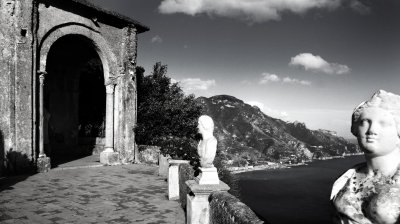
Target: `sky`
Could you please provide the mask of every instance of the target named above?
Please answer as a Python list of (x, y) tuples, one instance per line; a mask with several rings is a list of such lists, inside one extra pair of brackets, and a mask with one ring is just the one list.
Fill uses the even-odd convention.
[(396, 0), (89, 0), (97, 5), (130, 17), (149, 27), (150, 31), (139, 35), (137, 64), (145, 68), (147, 74), (151, 73), (153, 65), (157, 62), (168, 65), (168, 75), (175, 81), (179, 82), (186, 93), (209, 97), (223, 94), (233, 96), (249, 104), (258, 106), (267, 115), (290, 122), (297, 121), (303, 122), (311, 129), (324, 129), (336, 131), (340, 136), (347, 138), (352, 137), (350, 130), (352, 110), (359, 104), (370, 98), (379, 88), (400, 95), (400, 19), (400, 1)]

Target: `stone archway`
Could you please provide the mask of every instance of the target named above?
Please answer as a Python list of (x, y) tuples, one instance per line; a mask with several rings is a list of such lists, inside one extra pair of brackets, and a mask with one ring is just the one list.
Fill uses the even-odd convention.
[[(81, 63), (89, 62), (93, 59), (92, 63), (99, 64), (101, 69), (103, 86), (100, 95), (103, 95), (104, 112), (102, 122), (97, 121), (96, 125), (102, 127), (96, 131), (102, 136), (105, 134), (104, 146), (105, 151), (109, 154), (114, 152), (114, 90), (115, 84), (112, 79), (110, 73), (116, 70), (116, 58), (109, 49), (105, 41), (96, 31), (82, 25), (72, 24), (66, 24), (50, 31), (44, 40), (40, 43), (39, 76), (39, 123), (39, 158), (46, 158), (50, 152), (46, 153), (46, 148), (54, 148), (46, 146), (47, 143), (52, 143), (62, 151), (74, 147), (80, 148), (79, 143), (79, 137), (88, 130), (81, 130), (87, 128), (84, 123), (85, 112), (79, 111), (81, 99), (73, 94), (81, 95), (83, 87), (79, 87), (79, 82), (85, 82), (85, 79), (81, 79), (80, 74), (85, 67)], [(47, 109), (52, 110), (49, 114), (53, 113), (53, 120), (65, 118), (63, 122), (67, 122), (67, 127), (62, 127), (62, 124), (58, 123), (56, 132), (48, 133), (46, 117), (48, 113)], [(47, 84), (62, 86), (64, 90), (50, 89)], [(48, 134), (54, 134), (52, 141), (48, 142), (46, 138)], [(49, 94), (60, 97), (56, 100), (52, 100), (48, 98)], [(61, 71), (57, 71), (58, 67), (50, 64), (56, 64), (61, 65)], [(68, 105), (61, 105), (63, 100), (69, 100)], [(65, 75), (54, 76), (58, 73), (70, 73)], [(64, 143), (62, 147), (58, 144), (53, 143)], [(92, 128), (89, 132), (93, 132)], [(68, 91), (71, 95), (67, 94)]]
[(106, 92), (104, 84), (104, 76), (102, 63), (90, 40), (83, 36), (70, 34), (60, 38), (52, 45), (47, 58), (46, 70), (48, 74), (46, 78), (46, 82), (44, 86), (44, 128), (44, 148), (46, 155), (51, 157), (52, 166), (92, 154), (92, 151), (101, 148), (101, 152), (104, 145), (105, 129)]

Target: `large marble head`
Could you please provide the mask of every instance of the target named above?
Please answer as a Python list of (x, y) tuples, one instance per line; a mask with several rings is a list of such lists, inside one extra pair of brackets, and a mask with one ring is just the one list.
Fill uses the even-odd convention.
[(204, 132), (208, 133), (212, 133), (214, 129), (214, 123), (211, 117), (206, 115), (201, 115), (198, 121), (198, 126), (199, 132), (203, 134)]
[(353, 110), (352, 119), (351, 131), (353, 135), (358, 136), (358, 128), (360, 116), (363, 111), (368, 108), (378, 108), (386, 111), (393, 116), (398, 135), (400, 136), (400, 96), (383, 90), (378, 90), (368, 101), (363, 102)]

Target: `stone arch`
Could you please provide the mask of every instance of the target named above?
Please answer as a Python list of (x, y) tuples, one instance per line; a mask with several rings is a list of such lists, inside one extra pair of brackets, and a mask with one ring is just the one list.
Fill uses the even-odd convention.
[(46, 71), (47, 57), (49, 52), (54, 43), (59, 39), (67, 35), (80, 35), (86, 37), (92, 44), (94, 48), (98, 54), (102, 62), (104, 74), (105, 83), (109, 83), (110, 81), (111, 74), (116, 74), (117, 70), (116, 65), (118, 64), (115, 56), (109, 46), (106, 40), (102, 37), (100, 33), (92, 28), (83, 24), (73, 23), (67, 23), (55, 27), (46, 34), (41, 42), (39, 47), (40, 51), (39, 58), (39, 71)]
[(114, 90), (115, 84), (112, 80), (114, 75), (118, 73), (118, 61), (112, 50), (104, 37), (96, 30), (91, 27), (84, 24), (74, 23), (65, 23), (50, 29), (44, 36), (39, 45), (38, 63), (39, 85), (39, 100), (38, 104), (39, 114), (39, 158), (45, 157), (43, 137), (44, 129), (43, 122), (44, 124), (44, 114), (43, 89), (49, 54), (53, 45), (62, 38), (71, 35), (83, 37), (86, 39), (96, 52), (100, 59), (103, 68), (104, 84), (106, 87), (106, 103), (105, 146), (104, 146), (108, 153), (113, 152), (114, 144), (114, 123), (113, 119), (114, 115)]

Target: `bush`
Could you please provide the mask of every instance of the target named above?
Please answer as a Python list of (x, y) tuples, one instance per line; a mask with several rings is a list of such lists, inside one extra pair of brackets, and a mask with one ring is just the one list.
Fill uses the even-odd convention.
[(144, 76), (144, 68), (138, 67), (136, 71), (138, 88), (138, 120), (136, 128), (135, 126), (136, 141), (138, 144), (149, 145), (156, 145), (161, 147), (161, 153), (165, 154), (169, 154), (173, 157), (191, 160), (195, 160), (196, 146), (193, 142), (197, 133), (197, 120), (200, 116), (202, 112), (201, 106), (196, 103), (194, 95), (185, 95), (178, 83), (172, 83), (170, 78), (167, 75), (167, 67), (159, 62), (154, 65), (152, 74), (148, 76)]

